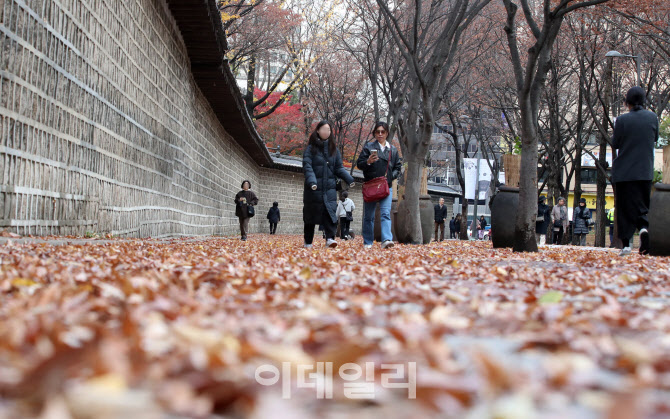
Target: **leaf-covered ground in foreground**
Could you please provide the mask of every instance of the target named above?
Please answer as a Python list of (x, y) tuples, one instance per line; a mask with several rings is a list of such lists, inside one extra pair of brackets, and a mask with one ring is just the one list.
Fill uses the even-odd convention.
[[(623, 259), (608, 251), (591, 251), (567, 247), (527, 255), (492, 249), (489, 243), (448, 242), (365, 250), (360, 239), (326, 250), (321, 241), (311, 250), (302, 249), (302, 237), (255, 235), (245, 242), (228, 238), (196, 240), (115, 240), (111, 242), (55, 246), (43, 243), (11, 243), (0, 246), (0, 418), (167, 418), (190, 417), (323, 417), (584, 418), (657, 418), (670, 416), (670, 259), (633, 256)], [(343, 380), (334, 372), (333, 398), (317, 399), (316, 390), (296, 383), (298, 365), (314, 366), (319, 362), (331, 362), (336, 373), (343, 363), (373, 364), (374, 396), (363, 400), (345, 397)], [(408, 399), (408, 389), (388, 387), (380, 380), (384, 364), (416, 362), (417, 399)], [(282, 397), (282, 378), (275, 386), (262, 386), (254, 379), (257, 366), (271, 364), (280, 368), (289, 362), (291, 398)]]

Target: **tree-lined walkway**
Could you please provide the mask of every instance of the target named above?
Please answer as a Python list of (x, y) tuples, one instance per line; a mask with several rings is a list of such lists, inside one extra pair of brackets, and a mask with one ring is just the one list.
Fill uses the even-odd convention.
[[(212, 417), (211, 413), (261, 417), (274, 416), (311, 417), (343, 412), (354, 417), (486, 417), (519, 418), (661, 417), (670, 414), (670, 259), (636, 256), (620, 258), (613, 252), (566, 247), (544, 248), (534, 255), (492, 249), (489, 243), (452, 241), (421, 246), (396, 246), (392, 251), (364, 250), (360, 238), (329, 251), (318, 242), (313, 250), (302, 249), (302, 237), (255, 235), (246, 242), (222, 238), (187, 240), (123, 240), (87, 241), (58, 245), (36, 241), (18, 243), (11, 239), (0, 246), (0, 417), (84, 418), (89, 417)], [(318, 400), (316, 388), (298, 388), (299, 366), (318, 367), (322, 361), (333, 366), (332, 400)], [(369, 366), (374, 392), (366, 399), (348, 399), (338, 368), (348, 362), (361, 366), (363, 383)], [(408, 388), (391, 388), (383, 382), (384, 364), (404, 364), (404, 382), (411, 363), (416, 363), (416, 399), (410, 399)], [(262, 386), (255, 378), (257, 366), (270, 365), (291, 376), (283, 390), (284, 375), (275, 386)], [(288, 387), (292, 397), (281, 398)]]

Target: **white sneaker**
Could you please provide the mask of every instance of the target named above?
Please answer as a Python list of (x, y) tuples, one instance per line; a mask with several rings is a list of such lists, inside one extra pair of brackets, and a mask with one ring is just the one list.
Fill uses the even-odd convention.
[(337, 242), (333, 239), (328, 239), (326, 243), (327, 247), (332, 248), (338, 247), (337, 246)]
[(624, 247), (621, 251), (619, 255), (620, 256), (626, 256), (632, 254), (631, 247)]
[(372, 248), (372, 244), (365, 244), (364, 247), (365, 249), (369, 249)]
[(381, 245), (382, 249), (391, 248), (394, 246), (394, 242), (390, 240), (386, 240), (388, 241), (384, 241)]
[(305, 243), (304, 248), (309, 249), (310, 249), (314, 246), (311, 244), (306, 244)]

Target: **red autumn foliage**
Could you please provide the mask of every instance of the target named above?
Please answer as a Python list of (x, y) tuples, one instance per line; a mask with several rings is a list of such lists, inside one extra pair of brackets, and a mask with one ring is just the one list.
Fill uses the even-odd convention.
[[(288, 100), (282, 104), (270, 115), (262, 119), (256, 121), (256, 126), (260, 135), (265, 141), (268, 148), (277, 149), (283, 154), (292, 155), (300, 154), (306, 143), (305, 126), (304, 116), (302, 112), (302, 105), (298, 104), (292, 104)], [(271, 107), (280, 99), (283, 94), (282, 92), (276, 92), (271, 94), (266, 102), (259, 106), (259, 112), (263, 112)], [(257, 89), (255, 95), (257, 97), (263, 96), (266, 93)]]

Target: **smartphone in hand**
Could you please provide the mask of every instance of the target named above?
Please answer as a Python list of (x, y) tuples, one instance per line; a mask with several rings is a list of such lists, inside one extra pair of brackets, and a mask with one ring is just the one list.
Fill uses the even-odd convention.
[(375, 156), (375, 158), (378, 154), (378, 150), (371, 150), (371, 156)]

